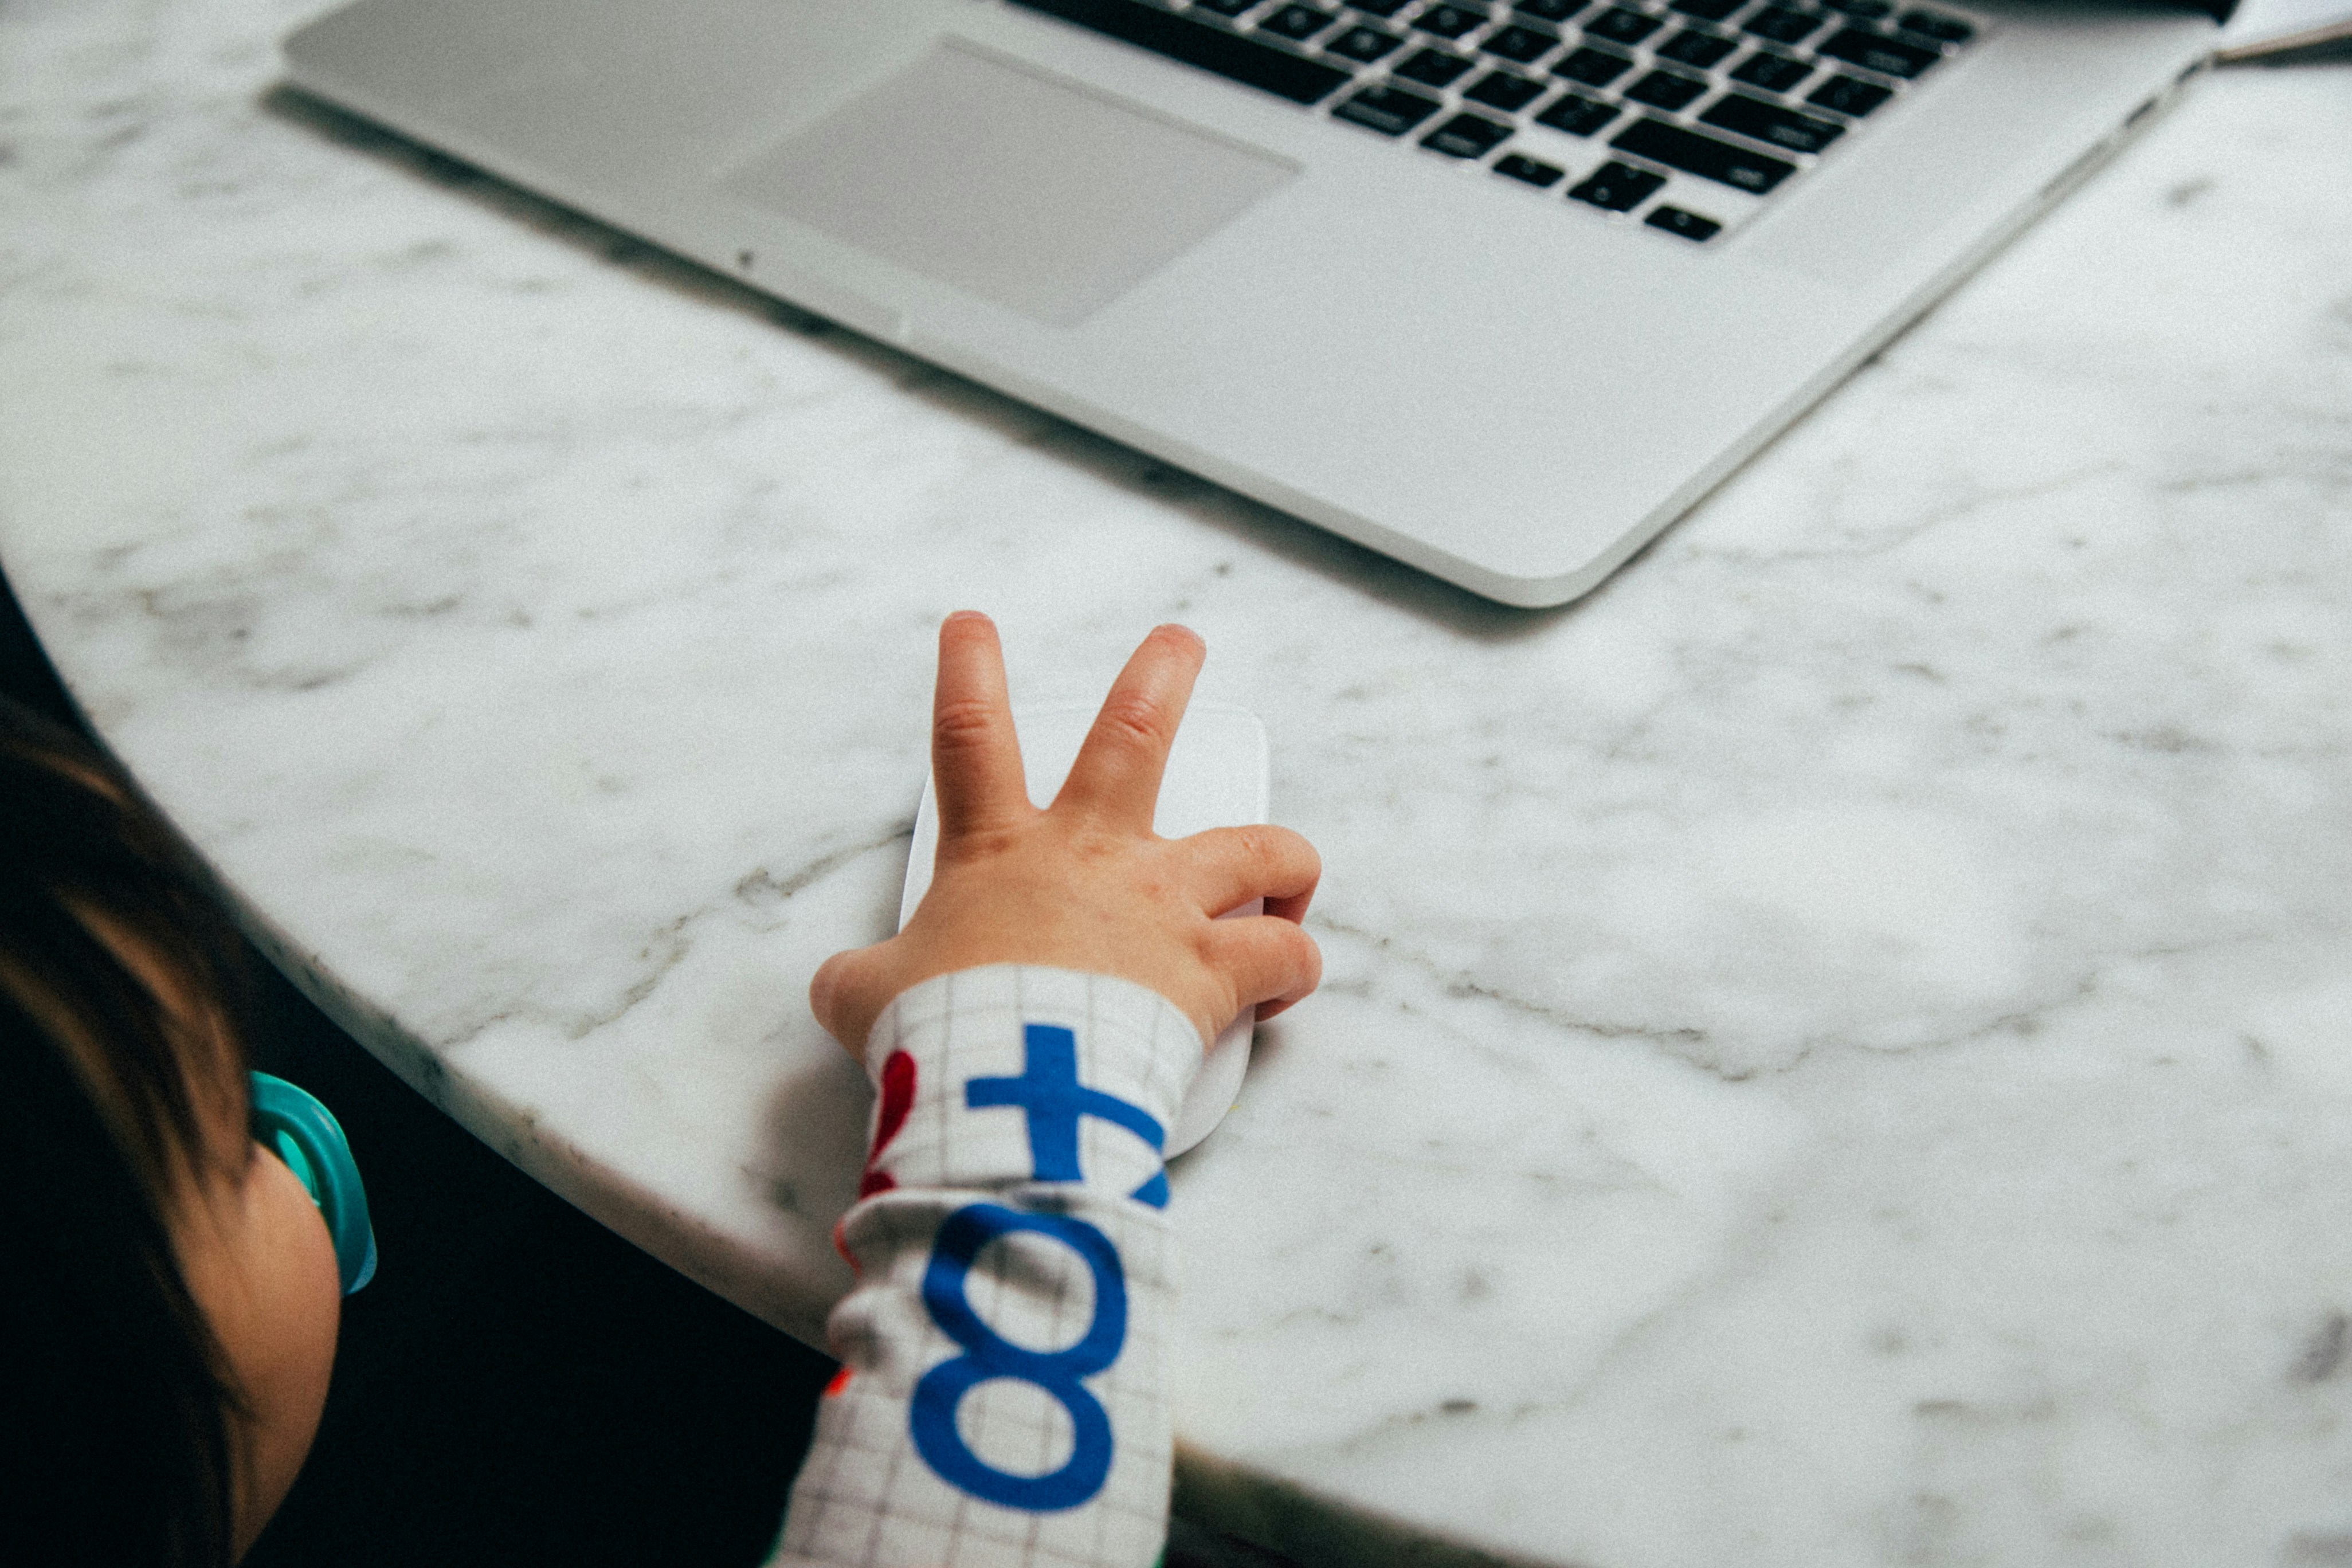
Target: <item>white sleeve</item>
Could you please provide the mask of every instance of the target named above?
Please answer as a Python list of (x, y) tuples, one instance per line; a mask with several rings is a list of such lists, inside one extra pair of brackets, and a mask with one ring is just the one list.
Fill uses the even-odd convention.
[(844, 1368), (826, 1394), (771, 1568), (995, 1568), (999, 1565), (1150, 1568), (1164, 1544), (1171, 1448), (1160, 1347), (1174, 1289), (1160, 1146), (1202, 1055), (1197, 1030), (1169, 1001), (1131, 982), (1046, 968), (1003, 964), (936, 978), (901, 994), (876, 1022), (866, 1054), (879, 1093), (862, 1195), (835, 1231), (859, 1282), (829, 1318), (829, 1340)]

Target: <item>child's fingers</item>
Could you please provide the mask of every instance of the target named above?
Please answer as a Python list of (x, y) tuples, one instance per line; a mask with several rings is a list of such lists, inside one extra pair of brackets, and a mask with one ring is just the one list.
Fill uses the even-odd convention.
[(813, 977), (809, 992), (811, 1009), (820, 1025), (855, 1056), (860, 1055), (875, 1012), (867, 1009), (870, 973), (875, 961), (872, 949), (854, 949), (837, 952), (823, 963)]
[(1266, 915), (1295, 923), (1302, 923), (1316, 889), (1316, 886), (1310, 886), (1302, 891), (1293, 895), (1267, 897), (1264, 910)]
[(1055, 803), (1140, 832), (1149, 834), (1166, 760), (1206, 652), (1201, 638), (1184, 627), (1171, 625), (1156, 627), (1132, 655), (1112, 686)]
[(1297, 922), (1303, 913), (1319, 879), (1319, 856), (1305, 837), (1288, 828), (1267, 825), (1211, 829), (1187, 837), (1172, 847), (1181, 858), (1186, 888), (1207, 914), (1217, 915), (1262, 897), (1267, 900), (1265, 912)]
[(984, 616), (965, 610), (950, 616), (940, 627), (932, 732), (932, 764), (942, 841), (998, 826), (1024, 815), (1027, 805), (1023, 763), (1010, 709), (1001, 647), (993, 624)]
[(1269, 1017), (1311, 993), (1319, 983), (1322, 969), (1318, 947), (1300, 925), (1276, 917), (1262, 916), (1213, 922), (1206, 940), (1208, 962), (1232, 983), (1239, 1007), (1260, 1005), (1259, 1017)]

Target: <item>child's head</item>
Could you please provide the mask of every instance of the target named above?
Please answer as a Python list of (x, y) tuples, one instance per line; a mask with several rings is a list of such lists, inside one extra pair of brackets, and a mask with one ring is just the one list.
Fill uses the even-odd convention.
[(241, 1552), (289, 1489), (312, 1438), (331, 1366), (341, 1297), (335, 1255), (323, 1220), (296, 1176), (247, 1136), (245, 950), (187, 852), (114, 766), (78, 737), (0, 698), (0, 1560), (47, 1563), (221, 1564)]

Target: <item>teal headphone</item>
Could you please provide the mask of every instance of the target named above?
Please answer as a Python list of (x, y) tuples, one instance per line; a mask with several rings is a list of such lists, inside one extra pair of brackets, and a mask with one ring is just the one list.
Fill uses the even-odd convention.
[(375, 1271), (377, 1256), (363, 1186), (346, 1138), (335, 1118), (317, 1098), (284, 1080), (258, 1071), (249, 1074), (252, 1135), (289, 1168), (319, 1207), (331, 1236), (343, 1294), (350, 1295), (366, 1285)]

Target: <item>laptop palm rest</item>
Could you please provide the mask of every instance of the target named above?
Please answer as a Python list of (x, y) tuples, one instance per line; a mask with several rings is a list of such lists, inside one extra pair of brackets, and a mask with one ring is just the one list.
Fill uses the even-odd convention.
[(915, 272), (1053, 326), (1073, 326), (1297, 176), (1292, 163), (1136, 109), (955, 40), (950, 42), (727, 176), (721, 186), (731, 195)]

